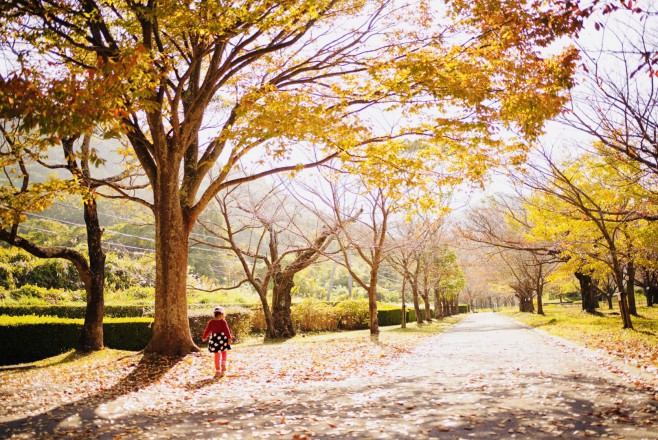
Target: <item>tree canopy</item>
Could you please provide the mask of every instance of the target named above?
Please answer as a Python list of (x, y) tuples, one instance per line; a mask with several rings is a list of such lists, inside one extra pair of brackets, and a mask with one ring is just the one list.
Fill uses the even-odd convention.
[[(156, 295), (154, 336), (147, 350), (178, 355), (196, 349), (189, 336), (185, 294), (189, 234), (197, 218), (220, 190), (270, 174), (315, 166), (332, 158), (373, 153), (361, 148), (402, 138), (422, 138), (429, 146), (424, 159), (444, 164), (460, 177), (481, 177), (488, 166), (505, 161), (519, 162), (527, 149), (527, 142), (542, 133), (543, 121), (560, 113), (578, 55), (570, 48), (551, 56), (544, 48), (575, 29), (574, 16), (530, 5), (500, 1), (470, 2), (454, 1), (439, 5), (432, 1), (353, 0), (237, 1), (173, 1), (8, 0), (1, 5), (0, 40), (4, 56), (13, 65), (0, 82), (2, 94), (31, 129), (45, 131), (54, 138), (66, 136), (73, 128), (92, 127), (107, 136), (125, 139), (152, 189), (152, 197), (144, 198), (117, 188), (122, 195), (152, 208), (156, 226)], [(397, 119), (389, 128), (375, 122), (377, 113)], [(32, 96), (44, 96), (46, 105), (33, 105)]]

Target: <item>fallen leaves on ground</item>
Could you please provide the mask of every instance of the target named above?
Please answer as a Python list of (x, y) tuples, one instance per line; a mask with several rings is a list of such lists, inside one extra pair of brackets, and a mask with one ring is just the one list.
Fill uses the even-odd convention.
[(301, 382), (336, 381), (351, 377), (373, 376), (384, 366), (409, 353), (413, 345), (433, 332), (402, 332), (388, 331), (381, 334), (377, 342), (364, 333), (361, 337), (348, 336), (296, 338), (284, 343), (267, 343), (241, 347), (237, 345), (229, 354), (229, 375), (221, 380), (213, 379), (214, 367), (212, 355), (204, 351), (179, 358), (148, 356), (139, 353), (107, 349), (83, 356), (72, 352), (25, 370), (8, 370), (0, 372), (0, 397), (4, 403), (0, 410), (0, 419), (9, 419), (17, 415), (24, 417), (76, 402), (84, 404), (84, 399), (99, 399), (105, 402), (127, 396), (125, 411), (131, 411), (130, 406), (140, 406), (154, 411), (183, 402), (190, 402), (216, 392), (220, 388), (225, 392), (251, 393), (256, 395), (272, 382), (298, 386)]

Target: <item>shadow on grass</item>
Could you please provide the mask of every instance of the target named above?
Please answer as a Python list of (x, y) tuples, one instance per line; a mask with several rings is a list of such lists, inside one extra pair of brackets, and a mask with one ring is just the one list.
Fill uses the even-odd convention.
[(636, 329), (635, 331), (642, 334), (650, 336), (656, 336), (656, 333), (646, 330), (638, 330)]
[(264, 337), (263, 342), (262, 340), (263, 345), (281, 345), (289, 341), (294, 338), (274, 338)]
[(0, 366), (0, 371), (28, 370), (35, 369), (42, 369), (74, 361), (85, 357), (89, 355), (89, 352), (81, 352), (76, 350), (72, 350), (64, 355), (56, 356), (64, 356), (59, 359), (52, 361), (38, 361), (12, 365)]
[(154, 355), (149, 355), (143, 357), (134, 369), (113, 386), (98, 393), (54, 408), (43, 413), (33, 416), (27, 416), (13, 421), (0, 424), (0, 438), (6, 438), (5, 433), (12, 432), (15, 436), (19, 433), (29, 434), (35, 425), (42, 427), (44, 432), (52, 434), (59, 423), (71, 416), (77, 415), (81, 417), (93, 419), (95, 415), (95, 410), (101, 405), (125, 395), (142, 390), (160, 379), (183, 358), (179, 357), (169, 357)]

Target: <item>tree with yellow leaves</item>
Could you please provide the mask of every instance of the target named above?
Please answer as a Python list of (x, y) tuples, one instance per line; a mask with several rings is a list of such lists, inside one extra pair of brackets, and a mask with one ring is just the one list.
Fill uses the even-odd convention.
[(616, 159), (612, 155), (601, 156), (585, 153), (576, 160), (562, 165), (544, 153), (544, 165), (532, 165), (532, 175), (524, 175), (524, 183), (536, 192), (528, 204), (528, 212), (535, 225), (530, 235), (538, 240), (547, 240), (556, 242), (572, 271), (604, 280), (608, 274), (613, 277), (619, 294), (619, 303), (624, 328), (632, 328), (631, 315), (636, 314), (634, 290), (636, 266), (642, 261), (642, 254), (648, 255), (646, 247), (642, 250), (641, 244), (646, 233), (653, 236), (655, 227), (645, 219), (652, 195), (642, 184), (645, 176), (635, 164)]
[[(527, 146), (520, 138), (535, 139), (541, 132), (544, 121), (560, 112), (577, 57), (572, 49), (550, 57), (540, 50), (574, 29), (572, 16), (501, 0), (487, 2), (490, 13), (461, 2), (370, 0), (242, 0), (231, 2), (212, 0), (67, 0), (54, 2), (42, 0), (6, 0), (0, 7), (0, 37), (3, 53), (17, 65), (5, 78), (9, 82), (39, 68), (52, 75), (81, 68), (76, 78), (82, 91), (123, 71), (117, 84), (99, 91), (97, 99), (110, 101), (120, 124), (119, 135), (127, 139), (151, 187), (153, 196), (140, 201), (153, 210), (156, 228), (156, 289), (154, 333), (146, 351), (181, 355), (197, 349), (191, 339), (187, 315), (186, 283), (189, 237), (196, 220), (220, 190), (268, 175), (316, 166), (336, 157), (347, 157), (354, 148), (402, 138), (422, 138), (429, 146), (426, 157), (449, 163), (454, 171), (479, 178), (491, 163), (521, 160)], [(372, 119), (378, 113), (399, 121), (386, 128)], [(510, 137), (504, 129), (516, 131), (521, 138)]]

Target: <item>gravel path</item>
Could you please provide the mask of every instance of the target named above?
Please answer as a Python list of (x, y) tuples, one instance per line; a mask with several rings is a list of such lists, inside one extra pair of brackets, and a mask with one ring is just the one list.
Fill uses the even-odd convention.
[(0, 426), (0, 437), (30, 438), (36, 429), (45, 437), (52, 435), (106, 438), (273, 438), (303, 439), (308, 438), (408, 439), (415, 438), (603, 438), (658, 439), (658, 395), (637, 387), (637, 383), (615, 367), (606, 367), (601, 357), (586, 349), (576, 346), (493, 313), (482, 313), (469, 316), (443, 334), (428, 338), (396, 365), (388, 367), (376, 375), (334, 382), (304, 382), (292, 389), (279, 386), (276, 380), (258, 392), (240, 390), (239, 377), (227, 377), (210, 393), (199, 393), (201, 387), (190, 387), (188, 405), (169, 408), (166, 415), (149, 411), (145, 402), (158, 396), (143, 396), (140, 401), (126, 399), (98, 403), (87, 408), (68, 408), (68, 413), (53, 411), (43, 415), (10, 422)]

